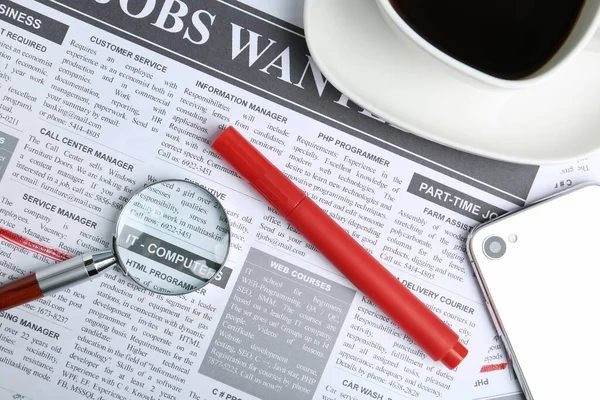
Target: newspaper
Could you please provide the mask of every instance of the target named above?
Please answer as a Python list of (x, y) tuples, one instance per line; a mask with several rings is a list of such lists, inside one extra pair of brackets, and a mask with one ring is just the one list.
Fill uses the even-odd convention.
[[(178, 298), (145, 292), (118, 271), (26, 305), (0, 313), (0, 398), (129, 399), (396, 399), (475, 399), (479, 380), (498, 372), (495, 359), (483, 359), (494, 332), (465, 253), (465, 239), (471, 226), (525, 204), (539, 168), (494, 161), (455, 151), (406, 133), (356, 105), (329, 84), (309, 55), (301, 28), (235, 1), (74, 0), (0, 1), (0, 237), (0, 282), (7, 282), (72, 255), (110, 247), (116, 219), (132, 192), (159, 179), (179, 178), (197, 182), (214, 192), (226, 208), (232, 228), (232, 248), (223, 273), (208, 288)], [(214, 136), (230, 124), (239, 130), (460, 335), (472, 354), (453, 372), (430, 360), (414, 343), (353, 286), (208, 147)]]

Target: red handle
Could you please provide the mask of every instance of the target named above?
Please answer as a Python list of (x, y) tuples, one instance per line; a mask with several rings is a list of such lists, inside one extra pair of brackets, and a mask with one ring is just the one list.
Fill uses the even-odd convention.
[(25, 277), (0, 287), (0, 312), (43, 297), (43, 294), (39, 286), (35, 274), (32, 274)]

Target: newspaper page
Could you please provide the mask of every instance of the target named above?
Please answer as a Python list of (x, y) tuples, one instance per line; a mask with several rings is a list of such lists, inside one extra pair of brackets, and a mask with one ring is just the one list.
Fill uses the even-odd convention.
[[(131, 399), (393, 399), (474, 398), (483, 350), (494, 332), (465, 253), (465, 238), (473, 225), (525, 204), (539, 168), (489, 160), (452, 150), (406, 133), (357, 106), (328, 83), (308, 53), (301, 28), (235, 1), (133, 0), (72, 0), (0, 1), (0, 282), (5, 283), (75, 254), (109, 248), (119, 212), (133, 191), (160, 179), (180, 178), (204, 185), (223, 203), (231, 225), (232, 247), (223, 273), (207, 288), (178, 298), (145, 292), (118, 271), (46, 298), (0, 313), (0, 398)], [(431, 361), (415, 344), (351, 284), (209, 148), (212, 138), (230, 124), (240, 131), (461, 336), (472, 355), (454, 372)]]
[(594, 182), (598, 183), (600, 180), (600, 153), (594, 153), (587, 157), (572, 161), (568, 163), (544, 166), (540, 168), (538, 176), (532, 187), (528, 202), (529, 203), (536, 201), (570, 188), (576, 185), (588, 182)]

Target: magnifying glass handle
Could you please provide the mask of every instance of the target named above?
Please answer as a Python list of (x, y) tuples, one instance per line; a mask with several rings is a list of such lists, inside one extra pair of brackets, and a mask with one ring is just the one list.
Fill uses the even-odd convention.
[(117, 264), (117, 259), (111, 250), (80, 255), (65, 261), (58, 263), (0, 287), (0, 312), (9, 309), (76, 285), (94, 278)]

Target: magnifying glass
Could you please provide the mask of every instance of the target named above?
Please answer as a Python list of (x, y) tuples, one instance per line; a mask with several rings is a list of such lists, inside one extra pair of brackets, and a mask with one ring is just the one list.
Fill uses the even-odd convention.
[(113, 239), (112, 249), (80, 255), (66, 261), (58, 263), (0, 287), (0, 311), (14, 307), (93, 279), (114, 266), (118, 267), (137, 284), (148, 290), (165, 295), (179, 295), (193, 292), (207, 285), (219, 272), (225, 263), (230, 247), (230, 227), (226, 212), (217, 198), (201, 186), (184, 180), (165, 180), (150, 185), (135, 193), (124, 206), (119, 216)]

